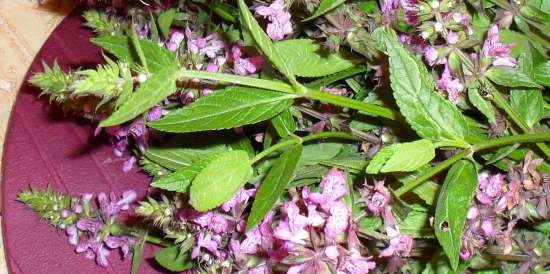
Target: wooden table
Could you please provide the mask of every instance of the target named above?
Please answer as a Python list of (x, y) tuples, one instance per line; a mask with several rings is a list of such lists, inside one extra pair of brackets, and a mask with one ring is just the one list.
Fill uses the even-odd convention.
[[(5, 133), (10, 113), (23, 78), (29, 66), (40, 48), (49, 35), (66, 14), (72, 10), (74, 0), (44, 1), (44, 5), (38, 6), (37, 1), (25, 0), (0, 0), (0, 156), (2, 155)], [(0, 241), (0, 274), (7, 274), (6, 260), (3, 248), (3, 242)], [(0, 157), (0, 169), (1, 165), (2, 156)], [(0, 239), (2, 235), (0, 231)]]

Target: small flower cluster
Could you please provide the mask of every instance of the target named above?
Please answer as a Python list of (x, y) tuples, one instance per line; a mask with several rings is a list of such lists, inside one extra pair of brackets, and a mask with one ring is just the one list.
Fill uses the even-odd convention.
[(536, 170), (538, 166), (542, 163), (542, 159), (532, 160), (530, 154), (526, 159), (524, 164), (509, 170), (508, 180), (504, 174), (496, 174), (492, 175), (487, 172), (480, 173), (478, 177), (479, 183), (479, 189), (475, 197), (474, 204), (468, 211), (466, 228), (462, 237), (462, 246), (460, 255), (463, 259), (467, 259), (489, 243), (498, 243), (502, 245), (503, 253), (508, 255), (512, 250), (512, 230), (519, 220), (544, 220), (550, 217), (548, 206), (548, 189), (550, 185), (549, 181), (544, 181)]
[(117, 233), (117, 217), (124, 211), (128, 211), (131, 204), (136, 200), (136, 193), (132, 191), (124, 192), (120, 200), (114, 192), (108, 196), (104, 193), (100, 193), (97, 197), (98, 208), (93, 204), (93, 194), (85, 194), (79, 199), (56, 193), (49, 189), (42, 191), (31, 190), (23, 192), (19, 195), (18, 199), (34, 210), (43, 218), (47, 220), (56, 227), (64, 231), (68, 237), (69, 244), (75, 247), (75, 253), (85, 253), (87, 258), (94, 260), (100, 266), (109, 266), (108, 257), (112, 251), (119, 249), (124, 257), (128, 255), (129, 249), (134, 243), (134, 237)]

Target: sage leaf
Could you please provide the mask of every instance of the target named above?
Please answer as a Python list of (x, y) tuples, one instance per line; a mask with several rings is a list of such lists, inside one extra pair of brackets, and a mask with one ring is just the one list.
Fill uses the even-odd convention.
[(181, 272), (188, 269), (192, 268), (194, 264), (190, 259), (189, 255), (186, 253), (181, 253), (178, 245), (174, 245), (165, 248), (155, 253), (154, 256), (155, 260), (163, 267), (173, 272)]
[(130, 98), (108, 118), (100, 123), (100, 127), (114, 126), (128, 121), (147, 111), (154, 106), (176, 91), (176, 81), (180, 75), (180, 70), (176, 67), (168, 67), (154, 74), (138, 88), (136, 92), (132, 94)]
[(373, 36), (382, 37), (389, 60), (390, 79), (394, 97), (401, 112), (408, 122), (418, 135), (425, 139), (436, 141), (451, 140), (465, 142), (463, 137), (468, 136), (468, 126), (464, 117), (460, 111), (455, 106), (445, 99), (435, 91), (435, 85), (432, 75), (428, 73), (426, 67), (407, 50), (399, 40), (393, 30), (386, 30), (379, 28)]
[(467, 160), (460, 160), (451, 167), (446, 177), (440, 192), (436, 208), (434, 225), (435, 229), (435, 234), (439, 242), (447, 256), (453, 269), (456, 270), (459, 262), (459, 254), (461, 243), (461, 238), (465, 225), (467, 213), (472, 203), (472, 199), (477, 190), (478, 183), (476, 169), (474, 164)]
[(234, 150), (221, 153), (206, 166), (194, 179), (190, 188), (190, 204), (197, 210), (203, 212), (219, 206), (233, 197), (252, 175), (252, 169), (249, 157), (246, 151), (240, 150)]
[(314, 40), (308, 39), (289, 39), (275, 43), (275, 47), (282, 57), (285, 63), (293, 69), (293, 74), (304, 77), (320, 77), (332, 74), (352, 68), (357, 64), (358, 59), (354, 58), (350, 55), (346, 55), (342, 52), (332, 53), (322, 47), (321, 44)]
[(435, 148), (432, 142), (428, 140), (419, 140), (417, 141), (394, 144), (384, 148), (376, 154), (367, 168), (367, 173), (390, 172), (395, 172), (399, 171), (404, 172), (413, 171), (423, 166), (431, 161), (435, 156)]
[(320, 4), (319, 5), (315, 11), (314, 14), (304, 20), (304, 21), (308, 21), (316, 18), (334, 9), (345, 2), (345, 0), (321, 0)]
[(158, 25), (160, 29), (161, 32), (166, 39), (169, 39), (170, 33), (170, 28), (172, 24), (172, 23), (176, 17), (176, 10), (174, 9), (168, 9), (170, 10), (163, 11), (158, 17)]
[(288, 136), (292, 134), (296, 131), (296, 124), (289, 109), (287, 109), (271, 119), (271, 122), (275, 130), (280, 137), (284, 137)]
[(534, 124), (538, 123), (542, 119), (544, 115), (544, 99), (541, 90), (535, 89), (528, 89), (522, 90), (518, 89), (514, 89), (510, 91), (510, 102), (511, 106), (522, 118), (529, 128), (532, 128)]
[(174, 132), (179, 133), (226, 129), (232, 128), (248, 124), (252, 124), (266, 120), (273, 117), (289, 107), (296, 96), (273, 91), (242, 87), (230, 87), (225, 89), (200, 98), (191, 104), (172, 113), (158, 120), (151, 122), (150, 126), (161, 131)]
[(302, 145), (298, 145), (283, 153), (275, 162), (273, 166), (269, 171), (260, 186), (256, 194), (247, 223), (247, 229), (250, 229), (257, 225), (266, 215), (284, 192), (293, 175), (301, 155), (303, 149)]
[(241, 22), (251, 35), (257, 45), (273, 65), (276, 68), (284, 75), (295, 88), (301, 86), (297, 81), (295, 77), (292, 69), (285, 61), (271, 40), (260, 26), (248, 8), (244, 0), (239, 0), (238, 4), (241, 16)]
[(485, 115), (490, 123), (494, 123), (496, 122), (495, 117), (495, 113), (492, 104), (483, 98), (479, 93), (479, 86), (473, 85), (471, 85), (468, 89), (468, 98), (470, 102), (475, 107), (484, 115)]
[(200, 159), (192, 163), (190, 166), (179, 169), (172, 173), (164, 175), (154, 179), (151, 184), (151, 186), (162, 189), (170, 191), (179, 192), (187, 192), (188, 188), (192, 181), (211, 161), (217, 157), (217, 153), (212, 153), (214, 154), (207, 155)]
[[(141, 70), (138, 53), (133, 49), (130, 37), (118, 35), (112, 36), (104, 36), (91, 39), (91, 42), (101, 47), (109, 52), (119, 59), (127, 62), (132, 69), (137, 70)], [(161, 47), (153, 42), (142, 39), (138, 39), (139, 44), (145, 58), (149, 72), (153, 73), (164, 69), (167, 67), (177, 67), (178, 63), (173, 54), (168, 49)]]
[(497, 84), (502, 86), (513, 87), (526, 87), (543, 88), (527, 75), (527, 74), (520, 70), (508, 67), (492, 67), (486, 72), (485, 76)]

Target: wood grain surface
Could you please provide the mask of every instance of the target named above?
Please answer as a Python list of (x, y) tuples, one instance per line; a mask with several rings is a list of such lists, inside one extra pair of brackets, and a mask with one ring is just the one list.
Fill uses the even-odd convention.
[[(25, 0), (0, 0), (0, 155), (2, 155), (5, 135), (11, 110), (24, 76), (39, 49), (59, 22), (72, 10), (75, 0), (45, 1), (40, 6), (37, 1)], [(0, 274), (8, 274), (3, 246), (3, 241), (0, 241)], [(2, 165), (0, 158), (0, 169)]]

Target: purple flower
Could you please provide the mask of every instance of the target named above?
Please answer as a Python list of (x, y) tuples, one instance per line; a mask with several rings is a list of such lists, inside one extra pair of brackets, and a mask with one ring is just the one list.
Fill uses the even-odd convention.
[(324, 228), (326, 240), (330, 241), (334, 241), (341, 235), (346, 232), (348, 227), (350, 214), (350, 210), (346, 204), (340, 201), (336, 202), (333, 202), (330, 207), (330, 215), (326, 222), (325, 229)]
[(320, 183), (320, 186), (322, 190), (322, 194), (330, 201), (335, 201), (340, 198), (347, 194), (347, 189), (345, 176), (344, 172), (334, 167), (324, 176)]
[(224, 233), (228, 232), (229, 224), (229, 223), (225, 216), (224, 216), (220, 214), (214, 214), (212, 221), (209, 226), (214, 232), (219, 233)]
[(368, 193), (371, 194), (367, 197), (366, 201), (368, 209), (373, 213), (377, 215), (381, 215), (389, 205), (391, 199), (391, 195), (388, 189), (384, 185), (383, 181), (376, 182), (373, 190)]
[(431, 46), (428, 46), (424, 48), (423, 53), (424, 58), (425, 58), (429, 65), (433, 66), (435, 64), (439, 57), (438, 52), (435, 48)]
[(138, 159), (134, 156), (131, 156), (130, 158), (123, 163), (122, 170), (123, 172), (127, 173), (131, 171), (134, 165), (137, 160)]
[(447, 62), (445, 64), (445, 68), (440, 78), (437, 82), (437, 86), (440, 90), (448, 92), (447, 93), (449, 101), (454, 104), (458, 104), (460, 94), (464, 88), (464, 87), (458, 78), (453, 78), (450, 68)]
[(197, 238), (196, 237), (196, 242), (195, 246), (192, 251), (191, 256), (192, 259), (196, 258), (200, 255), (200, 251), (203, 247), (216, 256), (220, 255), (218, 248), (221, 243), (221, 236), (219, 235), (211, 235), (210, 233), (200, 232)]
[(147, 121), (153, 121), (157, 120), (161, 118), (163, 114), (163, 109), (159, 106), (155, 106), (148, 110), (147, 117), (146, 116)]
[(231, 209), (235, 208), (237, 205), (246, 203), (250, 197), (253, 197), (256, 191), (256, 189), (251, 189), (247, 190), (243, 188), (240, 189), (238, 193), (234, 196), (228, 201), (223, 204), (222, 203), (221, 209), (227, 212), (231, 211)]
[(479, 187), (480, 191), (477, 192), (476, 197), (479, 202), (483, 204), (489, 204), (503, 195), (503, 188), (505, 184), (504, 180), (504, 176), (501, 174), (494, 175), (490, 175), (486, 172), (478, 174)]
[(489, 29), (487, 33), (487, 37), (483, 46), (482, 51), (483, 55), (493, 59), (493, 65), (514, 67), (516, 64), (516, 60), (510, 56), (510, 46), (501, 43), (499, 36), (499, 30), (497, 25), (493, 24)]
[(185, 28), (185, 34), (188, 40), (187, 45), (187, 49), (189, 53), (195, 54), (199, 54), (208, 56), (210, 58), (215, 58), (218, 53), (223, 49), (224, 49), (225, 45), (222, 41), (215, 39), (216, 34), (211, 34), (205, 37), (193, 37), (193, 34), (190, 28)]
[(137, 194), (132, 190), (123, 193), (123, 197), (118, 201), (115, 193), (111, 193), (109, 199), (105, 193), (100, 193), (98, 196), (98, 201), (103, 215), (108, 218), (117, 214), (121, 211), (128, 210), (130, 204), (137, 198)]
[(364, 257), (355, 249), (350, 249), (350, 255), (345, 257), (343, 261), (338, 268), (337, 274), (364, 274), (368, 273), (376, 267), (376, 263), (368, 260), (371, 259)]
[(110, 253), (104, 246), (102, 242), (100, 242), (99, 238), (93, 238), (95, 239), (90, 239), (80, 242), (77, 246), (74, 252), (81, 253), (85, 252), (88, 259), (95, 259), (97, 264), (104, 267), (108, 266), (108, 262), (107, 258)]
[(395, 16), (397, 10), (399, 6), (399, 0), (383, 0), (381, 8), (382, 13), (386, 19), (392, 21)]
[(98, 217), (94, 217), (96, 218), (88, 219), (81, 219), (77, 221), (76, 226), (79, 230), (84, 231), (88, 231), (94, 234), (96, 234), (99, 230), (102, 224), (102, 220)]
[(255, 10), (256, 13), (268, 19), (269, 21), (266, 32), (271, 39), (275, 40), (279, 40), (283, 39), (285, 35), (292, 33), (292, 24), (290, 20), (291, 14), (286, 10), (285, 5), (283, 0), (275, 0), (271, 5), (267, 6), (258, 6)]
[(129, 251), (129, 247), (134, 244), (135, 241), (134, 238), (126, 236), (108, 236), (104, 239), (104, 244), (105, 242), (106, 246), (112, 249), (120, 248), (124, 257), (128, 255)]
[(66, 234), (69, 236), (69, 240), (68, 238), (70, 245), (75, 246), (78, 244), (78, 231), (76, 227), (74, 226), (70, 226), (65, 229)]

